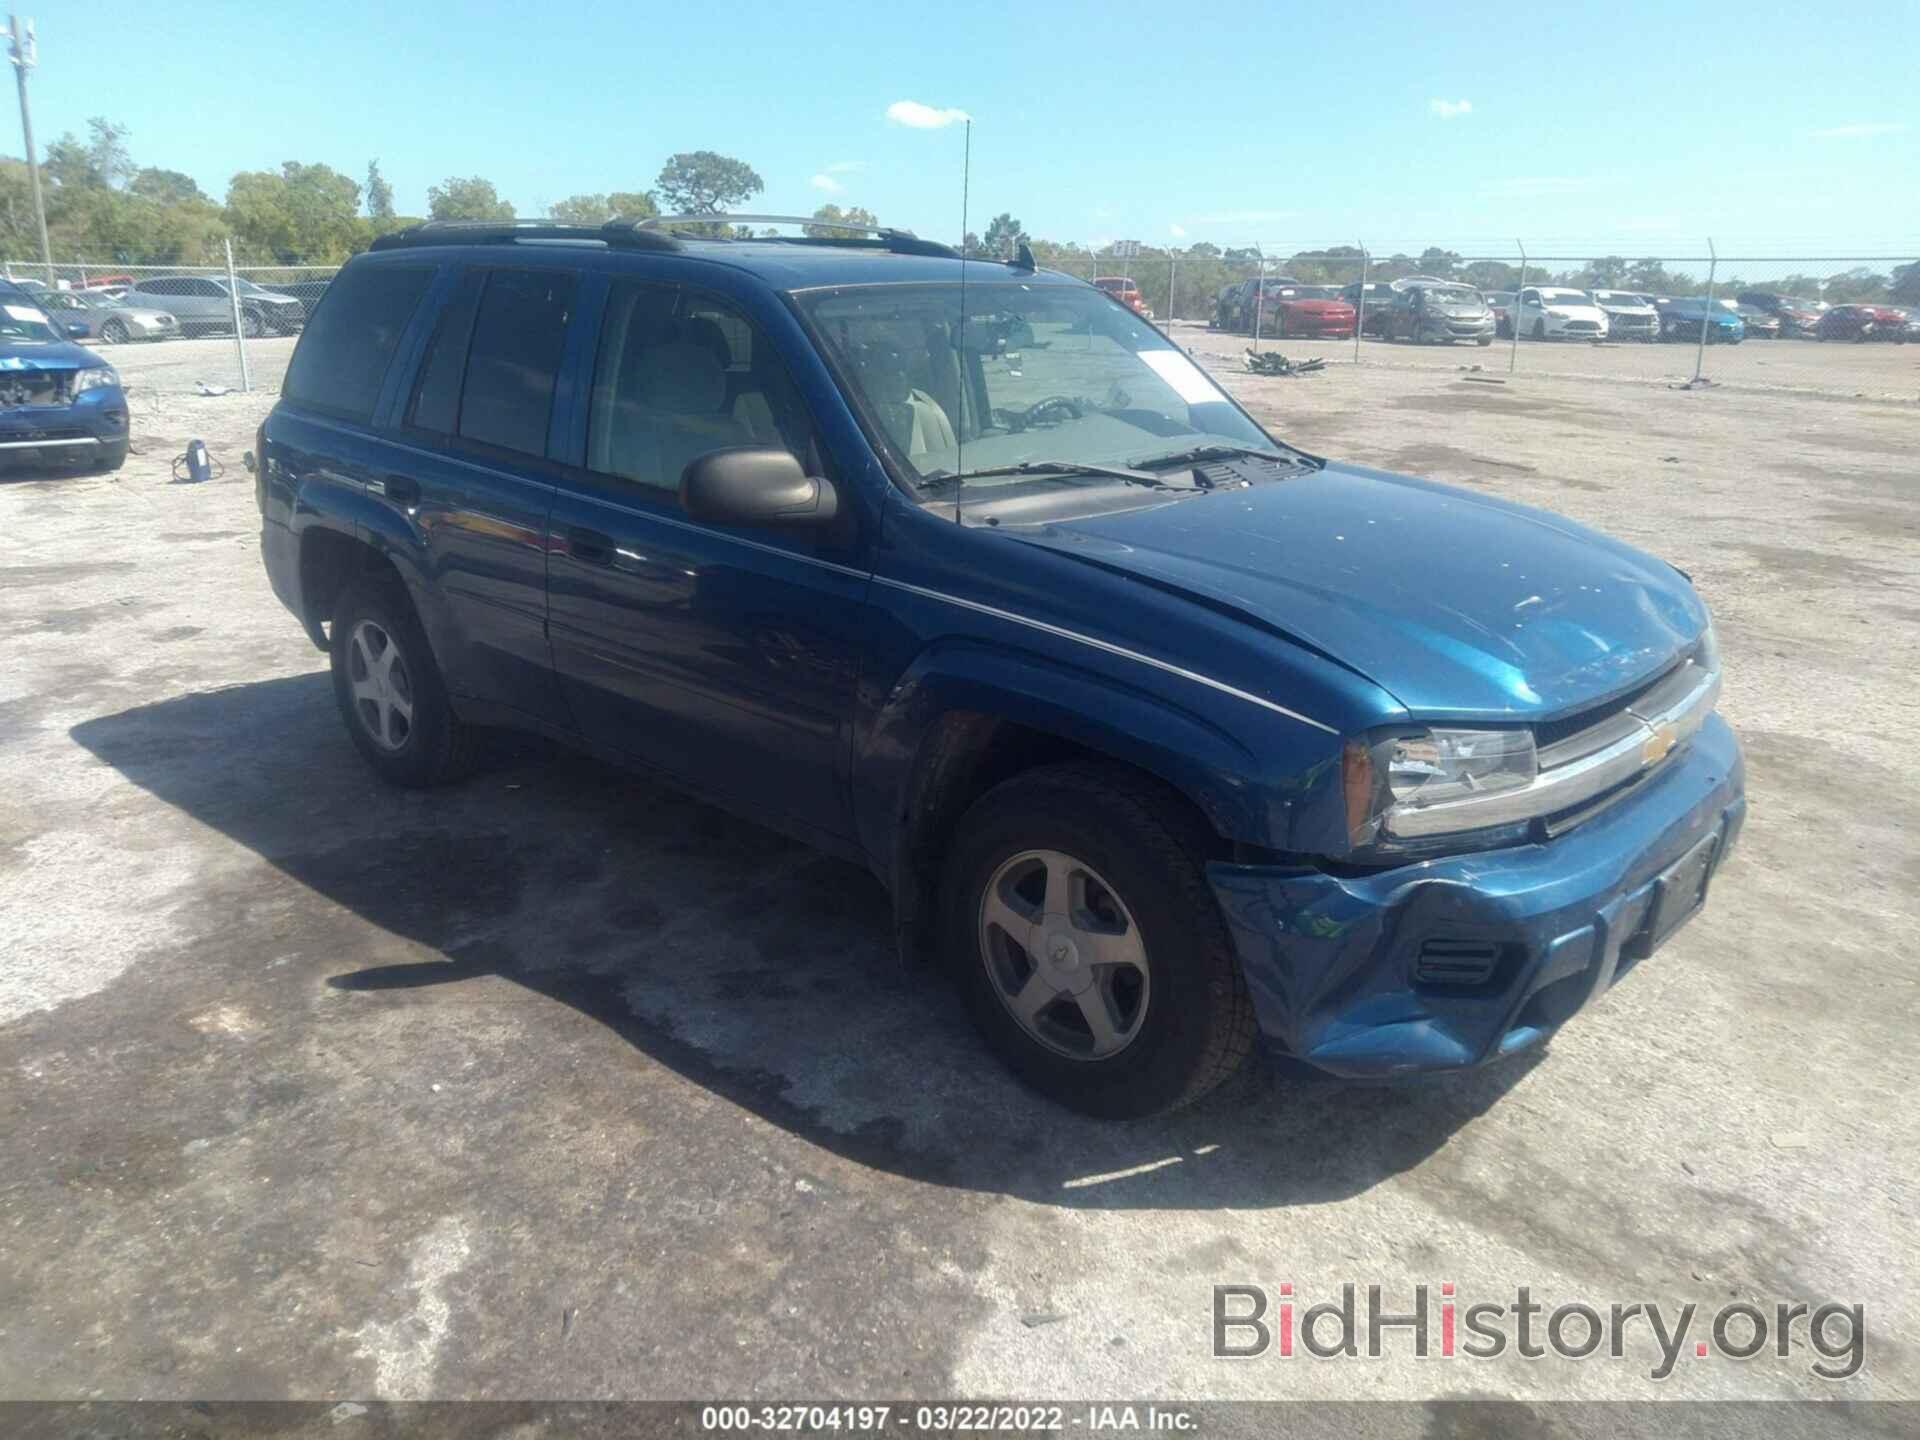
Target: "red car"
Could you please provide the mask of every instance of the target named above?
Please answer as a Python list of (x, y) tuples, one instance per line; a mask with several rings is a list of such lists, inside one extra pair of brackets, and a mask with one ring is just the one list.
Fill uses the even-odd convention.
[(1832, 307), (1821, 316), (1815, 333), (1818, 340), (1849, 340), (1853, 341), (1882, 340), (1904, 343), (1908, 338), (1905, 313), (1896, 307), (1873, 304), (1846, 304)]
[(1224, 307), (1229, 312), (1227, 328), (1252, 333), (1257, 325), (1262, 336), (1287, 337), (1352, 338), (1356, 317), (1355, 308), (1340, 297), (1339, 287), (1306, 284), (1287, 278), (1267, 278), (1256, 295), (1254, 281), (1241, 282)]
[(1152, 318), (1135, 283), (1130, 277), (1119, 276), (1095, 277), (1092, 284), (1144, 317)]

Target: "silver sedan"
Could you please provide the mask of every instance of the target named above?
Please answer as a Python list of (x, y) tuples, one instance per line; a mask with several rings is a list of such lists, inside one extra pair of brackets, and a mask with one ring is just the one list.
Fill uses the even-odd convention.
[(70, 334), (76, 324), (85, 324), (85, 337), (117, 345), (136, 339), (153, 340), (169, 338), (180, 333), (176, 319), (170, 312), (87, 291), (46, 291), (38, 298)]

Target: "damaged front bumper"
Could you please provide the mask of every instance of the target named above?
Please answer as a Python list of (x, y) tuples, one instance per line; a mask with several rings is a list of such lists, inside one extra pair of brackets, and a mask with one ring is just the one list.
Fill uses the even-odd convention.
[(1469, 1067), (1513, 1054), (1540, 1042), (1666, 940), (1700, 905), (1745, 816), (1743, 761), (1733, 731), (1715, 714), (1679, 755), (1613, 805), (1552, 840), (1357, 874), (1216, 863), (1207, 870), (1239, 954), (1264, 1040), (1274, 1049), (1337, 1075), (1374, 1078)]

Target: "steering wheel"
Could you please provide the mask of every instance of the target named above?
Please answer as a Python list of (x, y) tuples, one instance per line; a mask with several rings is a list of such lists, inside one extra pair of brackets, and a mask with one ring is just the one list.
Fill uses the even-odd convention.
[(1022, 412), (1006, 411), (995, 411), (997, 415), (1004, 414), (1016, 432), (1038, 423), (1050, 412), (1060, 410), (1065, 412), (1067, 418), (1076, 419), (1082, 418), (1085, 412), (1081, 402), (1071, 396), (1055, 395), (1041, 399)]

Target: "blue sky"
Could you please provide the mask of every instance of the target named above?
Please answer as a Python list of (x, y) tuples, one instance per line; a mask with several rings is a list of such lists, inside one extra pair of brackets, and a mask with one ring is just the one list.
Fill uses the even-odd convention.
[(310, 0), (158, 6), (107, 2), (39, 16), (41, 66), (33, 80), (36, 133), (44, 141), (101, 113), (130, 126), (135, 161), (185, 170), (220, 198), (233, 171), (317, 159), (358, 178), (377, 155), (405, 213), (423, 213), (427, 186), (451, 174), (484, 174), (526, 215), (574, 192), (648, 188), (667, 153), (709, 147), (749, 161), (767, 183), (754, 209), (803, 214), (824, 200), (863, 204), (888, 222), (951, 239), (960, 223), (961, 127), (920, 128), (887, 118), (896, 101), (973, 115), (973, 229), (1001, 209), (1049, 239), (1258, 242), (1280, 249), (1362, 241), (1377, 251), (1439, 243), (1471, 253), (1510, 249), (1516, 235), (1535, 253), (1700, 253), (1709, 234), (1724, 254), (1895, 255), (1920, 249), (1920, 76), (1912, 0), (1857, 0), (1842, 11), (1709, 3), (1685, 8), (1634, 0), (1576, 10), (1524, 6), (1506, 31), (1450, 6), (1088, 3), (805, 4), (734, 0), (713, 4), (317, 4)]

